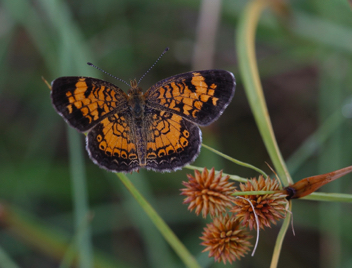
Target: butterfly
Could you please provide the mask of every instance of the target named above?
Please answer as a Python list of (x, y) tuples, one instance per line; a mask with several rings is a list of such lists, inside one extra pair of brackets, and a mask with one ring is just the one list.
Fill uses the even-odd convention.
[(69, 125), (81, 132), (87, 132), (86, 143), (86, 148), (90, 157), (94, 163), (105, 169), (115, 172), (131, 172), (143, 168), (161, 172), (177, 170), (194, 161), (199, 154), (202, 140), (202, 134), (199, 126), (206, 126), (213, 122), (221, 115), (232, 99), (235, 91), (235, 79), (233, 73), (223, 70), (204, 70), (188, 72), (169, 77), (156, 83), (145, 92), (139, 87), (136, 80), (132, 80), (127, 94), (118, 87), (106, 81), (89, 77), (60, 77), (52, 82), (51, 98), (53, 106)]

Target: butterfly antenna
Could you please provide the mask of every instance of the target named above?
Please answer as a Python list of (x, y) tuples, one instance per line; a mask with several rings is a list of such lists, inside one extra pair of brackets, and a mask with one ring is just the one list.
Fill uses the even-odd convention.
[(111, 74), (100, 68), (89, 62), (87, 62), (88, 65), (93, 67), (110, 76), (111, 77), (112, 77), (126, 84), (130, 87), (130, 84), (129, 84), (125, 81), (124, 80), (112, 75), (113, 74)]
[(162, 53), (154, 63), (144, 74), (139, 80), (138, 83), (139, 84), (144, 77), (145, 77), (148, 72), (149, 74), (149, 72), (156, 64), (161, 58), (169, 49), (167, 46), (164, 51)]

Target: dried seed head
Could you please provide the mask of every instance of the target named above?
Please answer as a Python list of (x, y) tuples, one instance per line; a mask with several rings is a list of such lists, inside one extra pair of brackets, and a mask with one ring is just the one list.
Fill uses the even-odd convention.
[(202, 252), (209, 251), (209, 257), (214, 257), (215, 261), (219, 262), (223, 261), (225, 265), (227, 261), (231, 263), (237, 259), (239, 259), (245, 255), (249, 250), (251, 244), (248, 240), (253, 237), (249, 235), (246, 231), (240, 227), (240, 222), (233, 216), (230, 217), (227, 213), (226, 216), (221, 216), (214, 218), (212, 223), (208, 224), (204, 229), (203, 236), (199, 238), (205, 242), (200, 243), (206, 247)]
[[(271, 223), (276, 224), (276, 221), (285, 217), (286, 215), (286, 203), (287, 205), (286, 195), (279, 192), (278, 193), (263, 195), (246, 195), (242, 197), (249, 199), (253, 205), (255, 209), (255, 213), (257, 214), (260, 228), (264, 229), (264, 226), (269, 227), (271, 226)], [(252, 230), (253, 228), (257, 229), (255, 218), (252, 207), (247, 200), (243, 199), (237, 199), (234, 201), (234, 205), (230, 211), (236, 214), (235, 217), (242, 222), (242, 225), (247, 226)], [(240, 184), (241, 191), (278, 191), (280, 190), (278, 181), (275, 179), (266, 178), (265, 180), (263, 176), (260, 176), (258, 180), (255, 178), (249, 180), (244, 184)]]
[(233, 182), (229, 182), (229, 176), (222, 176), (222, 170), (216, 175), (213, 167), (209, 172), (205, 167), (203, 172), (195, 171), (195, 176), (187, 175), (189, 181), (182, 184), (188, 188), (181, 189), (182, 193), (180, 194), (187, 196), (184, 200), (184, 204), (189, 204), (188, 208), (191, 212), (195, 208), (195, 212), (198, 216), (202, 211), (203, 218), (206, 218), (207, 214), (210, 213), (211, 217), (217, 216), (226, 211), (226, 208), (232, 207), (232, 202), (236, 199), (231, 195), (237, 187), (233, 186)]

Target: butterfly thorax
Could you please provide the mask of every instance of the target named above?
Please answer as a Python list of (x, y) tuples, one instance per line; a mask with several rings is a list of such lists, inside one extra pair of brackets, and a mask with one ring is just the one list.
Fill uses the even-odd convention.
[(136, 80), (131, 80), (130, 85), (131, 83), (131, 87), (128, 92), (128, 101), (129, 107), (134, 118), (138, 121), (138, 119), (142, 120), (143, 119), (145, 103), (145, 98), (144, 98), (142, 89), (138, 86)]

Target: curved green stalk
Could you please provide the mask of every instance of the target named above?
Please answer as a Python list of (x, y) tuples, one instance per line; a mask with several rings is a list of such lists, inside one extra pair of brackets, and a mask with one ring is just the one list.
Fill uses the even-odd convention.
[(293, 183), (280, 152), (275, 138), (265, 100), (260, 80), (255, 54), (255, 32), (260, 14), (264, 8), (273, 1), (256, 0), (258, 1), (251, 1), (248, 5), (240, 19), (236, 37), (237, 51), (240, 72), (244, 82), (245, 90), (247, 96), (259, 130), (271, 159), (278, 174), (284, 185), (286, 186)]
[[(235, 175), (228, 174), (226, 173), (222, 173), (223, 176), (229, 176), (230, 178), (230, 179), (240, 182), (244, 182), (244, 183), (248, 181), (248, 179), (247, 178), (243, 178), (239, 176)], [(187, 165), (184, 167), (192, 170), (197, 170), (202, 172), (204, 169), (204, 167), (198, 167), (191, 165)], [(216, 174), (220, 172), (221, 171), (215, 170), (215, 172)]]
[[(243, 14), (240, 19), (236, 36), (237, 52), (239, 63), (239, 67), (244, 84), (245, 90), (247, 96), (259, 130), (277, 173), (285, 186), (293, 183), (280, 152), (278, 147), (272, 127), (261, 84), (255, 55), (255, 32), (261, 11), (274, 1), (257, 0), (249, 2)], [(288, 214), (283, 223), (276, 241), (271, 263), (271, 268), (277, 267), (278, 262), (284, 238), (288, 228), (291, 216)]]
[[(277, 237), (275, 245), (271, 262), (270, 268), (275, 268), (278, 266), (278, 262), (280, 255), (283, 242), (285, 235), (291, 222), (291, 214), (289, 213), (287, 213), (287, 215), (283, 222), (282, 227), (281, 225), (280, 231)], [(292, 211), (292, 202), (289, 202), (289, 206), (288, 210), (291, 211)]]
[(269, 176), (263, 171), (256, 167), (252, 165), (238, 160), (231, 157), (227, 155), (222, 153), (219, 151), (208, 146), (203, 143), (202, 142), (202, 146), (207, 149), (215, 153), (224, 158), (229, 160), (234, 163), (245, 167), (250, 168), (256, 171), (261, 174), (266, 178)]
[(0, 262), (2, 266), (3, 264), (3, 267), (12, 268), (17, 268), (21, 267), (19, 266), (10, 258), (2, 247), (0, 247)]
[(117, 175), (122, 182), (134, 197), (155, 225), (161, 233), (185, 264), (187, 267), (200, 268), (199, 264), (196, 262), (195, 258), (191, 255), (187, 249), (180, 241), (177, 237), (149, 203), (145, 199), (129, 180), (126, 175), (121, 173), (117, 173)]

